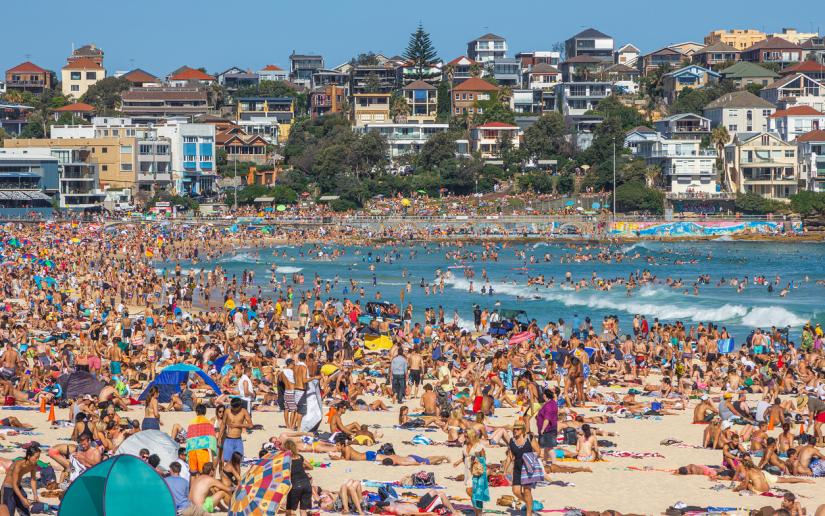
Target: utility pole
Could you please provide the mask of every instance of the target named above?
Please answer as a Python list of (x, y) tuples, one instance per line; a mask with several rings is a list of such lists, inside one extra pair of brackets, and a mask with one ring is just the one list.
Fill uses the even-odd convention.
[(615, 137), (613, 137), (613, 188), (612, 195), (613, 193), (612, 208), (612, 219), (615, 224), (616, 218), (616, 144)]
[(234, 205), (233, 209), (236, 213), (238, 207), (237, 200), (237, 187), (238, 189), (237, 180), (237, 156), (235, 156), (233, 160), (234, 170), (233, 176), (234, 190)]

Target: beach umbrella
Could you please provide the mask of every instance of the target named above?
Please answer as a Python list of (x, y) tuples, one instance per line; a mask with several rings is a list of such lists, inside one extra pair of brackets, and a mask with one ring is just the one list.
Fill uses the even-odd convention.
[(575, 204), (576, 203), (572, 200), (569, 200), (565, 202), (565, 206), (574, 206)]
[(593, 202), (591, 206), (593, 208), (591, 209), (598, 210), (601, 206), (602, 205), (598, 202)]
[(425, 194), (426, 196), (427, 192), (425, 190), (421, 189), (416, 191), (418, 192), (416, 193)]
[(150, 466), (134, 455), (118, 455), (88, 469), (69, 485), (61, 502), (58, 516), (174, 516), (176, 512), (174, 498), (162, 477)]
[(291, 452), (282, 452), (275, 454), (268, 454), (256, 462), (242, 477), (232, 497), (228, 514), (230, 516), (276, 516), (282, 502), (291, 488), (290, 474)]
[(265, 207), (263, 211), (266, 212), (272, 212), (273, 210), (273, 209), (270, 205), (269, 207)]
[(286, 206), (282, 204), (280, 204), (276, 206), (276, 210), (279, 212), (283, 212), (286, 211)]
[(401, 201), (401, 205), (407, 207), (411, 205), (411, 201), (409, 199), (405, 198), (404, 197)]

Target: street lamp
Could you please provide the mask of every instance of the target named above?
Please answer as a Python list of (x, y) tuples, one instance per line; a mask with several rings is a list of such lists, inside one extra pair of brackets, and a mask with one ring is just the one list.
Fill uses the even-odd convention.
[(237, 199), (237, 187), (238, 189), (237, 180), (237, 156), (235, 156), (233, 160), (234, 171), (233, 175), (234, 197), (234, 204), (233, 209), (236, 213), (238, 208)]
[(612, 139), (613, 145), (613, 188), (612, 192), (613, 196), (612, 205), (612, 219), (615, 224), (616, 218), (616, 142), (615, 135)]

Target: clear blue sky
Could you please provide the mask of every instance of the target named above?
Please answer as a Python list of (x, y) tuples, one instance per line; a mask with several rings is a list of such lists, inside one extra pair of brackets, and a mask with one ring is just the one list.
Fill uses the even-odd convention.
[(0, 10), (3, 39), (0, 69), (6, 69), (28, 59), (54, 71), (63, 66), (72, 46), (94, 43), (105, 51), (105, 66), (109, 72), (139, 67), (162, 77), (183, 64), (218, 72), (234, 65), (255, 70), (270, 62), (287, 69), (290, 51), (323, 53), (328, 67), (336, 66), (361, 52), (372, 51), (390, 55), (402, 53), (410, 34), (420, 21), (431, 34), (440, 58), (450, 60), (466, 52), (466, 42), (489, 31), (507, 38), (511, 55), (521, 50), (549, 50), (551, 45), (591, 26), (615, 37), (617, 45), (632, 42), (645, 52), (679, 41), (700, 40), (711, 30), (719, 28), (755, 28), (772, 32), (791, 26), (802, 32), (825, 27), (825, 10), (821, 0), (799, 0), (787, 3), (764, 0), (695, 0), (691, 1), (605, 0), (302, 0), (71, 0), (5, 0)]

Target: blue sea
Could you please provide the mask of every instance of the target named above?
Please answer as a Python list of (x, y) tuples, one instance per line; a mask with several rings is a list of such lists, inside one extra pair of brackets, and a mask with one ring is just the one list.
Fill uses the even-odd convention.
[[(520, 309), (543, 325), (548, 321), (581, 319), (589, 316), (598, 332), (603, 316), (618, 315), (622, 332), (631, 332), (634, 313), (668, 322), (681, 321), (688, 327), (710, 322), (726, 327), (741, 343), (753, 328), (790, 327), (792, 339), (798, 341), (799, 330), (808, 321), (823, 321), (825, 286), (816, 280), (825, 281), (825, 245), (818, 243), (791, 243), (733, 241), (669, 242), (651, 242), (596, 247), (560, 242), (495, 245), (498, 261), (480, 261), (484, 247), (476, 245), (440, 247), (434, 244), (413, 244), (401, 246), (280, 246), (266, 250), (241, 250), (213, 262), (180, 265), (192, 269), (211, 269), (220, 264), (230, 278), (247, 270), (255, 272), (255, 292), (260, 285), (265, 295), (274, 295), (273, 270), (276, 280), (291, 282), (293, 273), (303, 273), (306, 283), (296, 286), (297, 291), (310, 289), (316, 275), (330, 284), (330, 296), (371, 302), (379, 291), (383, 300), (399, 303), (402, 289), (405, 303), (413, 303), (415, 321), (423, 320), (425, 307), (443, 307), (448, 322), (453, 320), (455, 310), (461, 323), (470, 328), (474, 303), (486, 308)], [(656, 277), (654, 284), (634, 290), (630, 298), (621, 284), (606, 292), (590, 288), (577, 291), (562, 284), (568, 272), (573, 280), (597, 278), (615, 279), (645, 270)], [(604, 249), (623, 252), (630, 258), (616, 264), (593, 260), (568, 263), (568, 259), (577, 253), (594, 255)], [(438, 284), (437, 271), (452, 274), (444, 282), (444, 291), (428, 295), (420, 283)], [(748, 284), (742, 293), (728, 284), (717, 286), (719, 281), (748, 277)], [(528, 285), (528, 277), (554, 278), (555, 286)], [(759, 274), (775, 284), (772, 291), (752, 281)], [(700, 284), (696, 295), (693, 287), (699, 275), (710, 275), (709, 284)], [(682, 288), (670, 288), (666, 279), (682, 279)], [(473, 293), (463, 267), (473, 269)], [(458, 250), (464, 256), (447, 258), (446, 253)], [(350, 286), (350, 278), (359, 282), (355, 293)], [(790, 284), (786, 297), (780, 297), (780, 292)], [(336, 250), (344, 252), (337, 258), (329, 257)], [(492, 286), (493, 295), (480, 293)], [(411, 283), (411, 292), (406, 292), (407, 281)], [(489, 281), (481, 279), (485, 270)]]

